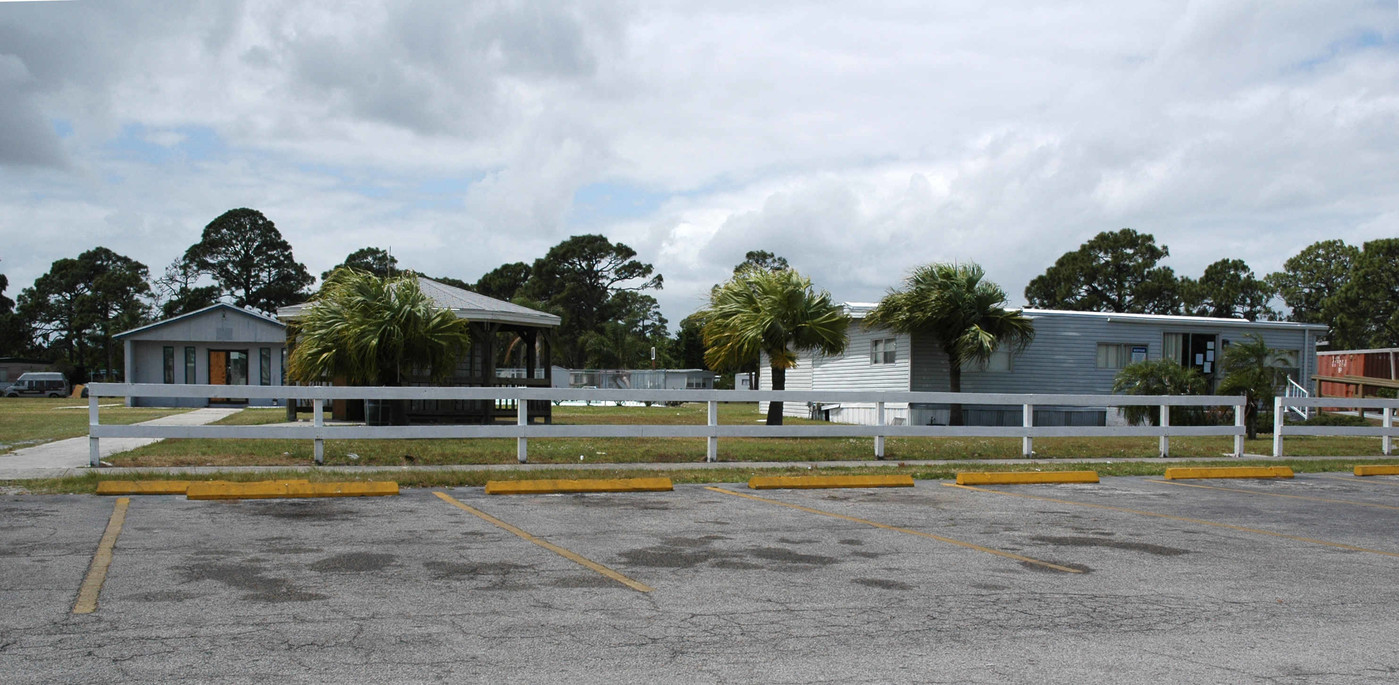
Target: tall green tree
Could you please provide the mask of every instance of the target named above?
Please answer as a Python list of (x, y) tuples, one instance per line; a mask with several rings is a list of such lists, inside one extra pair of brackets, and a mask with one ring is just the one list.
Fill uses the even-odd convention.
[[(905, 280), (902, 288), (891, 290), (865, 318), (864, 326), (868, 328), (881, 327), (902, 333), (930, 336), (935, 339), (949, 361), (949, 388), (951, 392), (961, 392), (962, 368), (964, 363), (988, 361), (993, 353), (1005, 345), (1016, 351), (1023, 350), (1034, 338), (1033, 323), (1018, 310), (1006, 310), (1007, 296), (1003, 289), (984, 278), (984, 270), (977, 264), (935, 263), (918, 267)], [(949, 424), (962, 426), (961, 405), (952, 405)]]
[(755, 250), (746, 252), (744, 261), (734, 267), (733, 273), (737, 274), (749, 267), (772, 271), (786, 270), (790, 268), (788, 261), (784, 258), (765, 250)]
[(1216, 390), (1223, 395), (1242, 395), (1246, 396), (1245, 419), (1247, 439), (1257, 438), (1257, 420), (1260, 402), (1273, 398), (1279, 387), (1286, 383), (1286, 374), (1282, 367), (1279, 350), (1272, 349), (1257, 334), (1247, 334), (1243, 340), (1235, 340), (1223, 353), (1222, 364), (1225, 375)]
[(1178, 279), (1170, 268), (1157, 264), (1170, 253), (1167, 247), (1157, 245), (1153, 236), (1125, 228), (1115, 232), (1101, 232), (1074, 251), (1065, 253), (1043, 274), (1030, 281), (1025, 290), (1026, 298), (1031, 307), (1079, 311), (1168, 314), (1177, 313), (1180, 303)]
[(363, 247), (349, 254), (342, 263), (321, 274), (322, 281), (327, 280), (332, 272), (340, 268), (349, 268), (374, 275), (383, 278), (394, 276), (399, 272), (397, 259), (386, 250), (376, 247)]
[[(308, 383), (340, 378), (352, 385), (400, 386), (409, 375), (425, 374), (438, 381), (450, 375), (471, 341), (467, 322), (449, 311), (435, 307), (430, 298), (421, 291), (415, 274), (384, 278), (351, 269), (339, 269), (324, 284), (303, 317), (294, 324), (296, 339), (289, 359), (288, 374), (292, 380)], [(392, 423), (403, 423), (402, 404), (394, 401)]]
[(205, 227), (200, 241), (186, 250), (184, 258), (192, 267), (211, 276), (224, 296), (230, 297), (236, 305), (267, 311), (306, 300), (305, 289), (315, 281), (306, 268), (295, 260), (291, 247), (272, 222), (256, 209), (238, 208), (222, 214)]
[(671, 347), (674, 360), (681, 368), (696, 369), (708, 369), (704, 358), (705, 350), (703, 335), (703, 322), (701, 317), (692, 314), (681, 321), (675, 337), (671, 342)]
[(38, 346), (44, 348), (50, 355), (67, 361), (74, 369), (75, 381), (87, 381), (90, 369), (104, 361), (109, 372), (116, 372), (119, 359), (112, 338), (117, 333), (140, 325), (148, 320), (149, 307), (145, 299), (150, 295), (147, 266), (103, 247), (97, 247), (78, 256), (55, 261), (48, 272), (36, 279), (33, 285), (20, 293), (19, 313), (31, 326)]
[(532, 272), (531, 266), (521, 261), (502, 265), (484, 275), (469, 289), (483, 295), (511, 302), (529, 280)]
[(533, 264), (529, 279), (516, 295), (562, 310), (564, 314), (558, 333), (560, 357), (566, 366), (579, 368), (586, 364), (587, 354), (583, 341), (586, 333), (599, 331), (602, 323), (616, 320), (628, 301), (617, 297), (620, 293), (662, 288), (663, 280), (650, 265), (637, 260), (635, 250), (621, 243), (613, 243), (602, 235), (582, 235), (572, 237), (551, 248), (548, 253)]
[(1197, 316), (1228, 318), (1242, 318), (1252, 321), (1269, 318), (1275, 313), (1267, 306), (1275, 291), (1265, 280), (1258, 279), (1242, 259), (1221, 259), (1207, 266), (1199, 281), (1183, 277), (1180, 289), (1184, 303), (1183, 308), (1186, 314)]
[(24, 356), (29, 350), (31, 346), (31, 337), (27, 326), (24, 321), (15, 311), (15, 302), (3, 294), (8, 286), (8, 279), (4, 274), (0, 274), (0, 356)]
[(1366, 242), (1355, 259), (1348, 279), (1336, 294), (1333, 303), (1335, 315), (1332, 332), (1331, 348), (1337, 349), (1385, 348), (1399, 346), (1399, 237)]
[[(1196, 368), (1183, 366), (1171, 359), (1157, 359), (1130, 363), (1115, 376), (1112, 392), (1117, 394), (1138, 395), (1199, 395), (1205, 392), (1207, 384), (1203, 375)], [(1156, 406), (1123, 406), (1124, 418), (1133, 425), (1149, 424), (1155, 426), (1160, 424), (1160, 415)], [(1173, 425), (1187, 425), (1198, 423), (1202, 413), (1198, 407), (1174, 406), (1170, 408), (1170, 420)]]
[(196, 311), (216, 303), (220, 294), (218, 287), (213, 285), (199, 285), (202, 274), (195, 266), (182, 258), (178, 258), (167, 266), (163, 275), (155, 280), (153, 292), (162, 317), (169, 318)]
[(1282, 271), (1271, 273), (1266, 279), (1290, 310), (1289, 319), (1296, 322), (1334, 324), (1334, 315), (1331, 311), (1331, 300), (1349, 279), (1352, 266), (1362, 250), (1337, 239), (1320, 241), (1309, 246), (1286, 261)]
[[(785, 390), (785, 371), (795, 366), (798, 352), (815, 350), (827, 354), (840, 354), (847, 347), (847, 329), (851, 320), (826, 291), (816, 291), (810, 280), (793, 270), (768, 270), (749, 267), (711, 291), (709, 306), (700, 313), (704, 323), (705, 361), (710, 369), (736, 368), (755, 363), (761, 354), (769, 356), (773, 390)], [(781, 425), (783, 407), (781, 402), (769, 402), (767, 425)]]

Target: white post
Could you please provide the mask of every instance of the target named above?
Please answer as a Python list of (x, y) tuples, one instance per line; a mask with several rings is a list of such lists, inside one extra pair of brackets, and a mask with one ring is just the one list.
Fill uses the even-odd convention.
[[(885, 456), (885, 436), (881, 434), (875, 437), (875, 457), (879, 460), (883, 460)], [(876, 402), (877, 424), (882, 427), (885, 425), (885, 403), (882, 401)]]
[(1159, 422), (1163, 432), (1159, 439), (1159, 456), (1165, 458), (1169, 456), (1169, 439), (1166, 434), (1166, 430), (1170, 427), (1170, 405), (1161, 405), (1159, 408)]
[(710, 428), (710, 434), (707, 440), (707, 451), (706, 462), (717, 462), (717, 437), (716, 432), (718, 424), (718, 420), (717, 401), (711, 400), (707, 402), (707, 424)]
[[(521, 399), (517, 399), (517, 425), (522, 427), (528, 425), (528, 404), (527, 400)], [(522, 435), (517, 438), (517, 461), (522, 464), (527, 463), (527, 438)]]
[[(1024, 404), (1023, 409), (1022, 424), (1024, 428), (1029, 429), (1033, 428), (1034, 424), (1034, 406), (1031, 404)], [(1022, 438), (1022, 454), (1024, 458), (1031, 458), (1033, 455), (1033, 438), (1029, 435), (1027, 430), (1027, 435)]]
[(1244, 454), (1244, 446), (1246, 431), (1245, 419), (1246, 413), (1246, 406), (1247, 398), (1241, 398), (1238, 404), (1234, 405), (1234, 424), (1237, 431), (1234, 438), (1234, 452), (1233, 456), (1242, 458)]
[(1275, 397), (1274, 401), (1273, 424), (1273, 457), (1283, 457), (1283, 397)]
[(314, 461), (316, 465), (323, 465), (324, 459), (324, 441), (321, 435), (321, 430), (324, 426), (323, 413), (323, 404), (324, 400), (320, 398), (314, 398), (312, 403), (314, 442)]
[(100, 456), (99, 439), (96, 437), (92, 437), (92, 428), (99, 425), (98, 410), (98, 396), (90, 391), (89, 396), (89, 418), (90, 434), (89, 447), (90, 467), (96, 468), (100, 466)]
[(1386, 434), (1382, 438), (1382, 451), (1385, 456), (1391, 456), (1392, 448), (1392, 439), (1388, 432), (1393, 426), (1393, 415), (1394, 409), (1386, 406), (1383, 410), (1383, 426), (1386, 430)]

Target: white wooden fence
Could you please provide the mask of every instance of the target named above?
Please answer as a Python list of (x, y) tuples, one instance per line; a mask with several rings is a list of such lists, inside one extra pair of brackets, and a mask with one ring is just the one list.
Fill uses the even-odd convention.
[[(1283, 434), (1298, 436), (1325, 436), (1381, 437), (1382, 451), (1385, 456), (1391, 456), (1393, 438), (1399, 435), (1394, 424), (1394, 414), (1399, 408), (1399, 400), (1374, 398), (1298, 397), (1276, 397), (1274, 401), (1273, 456), (1283, 457)], [(1363, 409), (1380, 409), (1382, 414), (1382, 426), (1287, 426), (1283, 420), (1286, 412), (1294, 408), (1307, 409), (1323, 407)]]
[[(1243, 396), (1145, 396), (852, 391), (615, 390), (552, 388), (259, 386), (134, 384), (92, 383), (89, 388), (90, 456), (92, 466), (98, 466), (100, 438), (306, 439), (314, 442), (315, 463), (323, 464), (324, 440), (516, 438), (518, 462), (526, 463), (528, 439), (660, 437), (707, 438), (707, 461), (717, 461), (718, 438), (873, 437), (875, 457), (884, 458), (886, 437), (1020, 437), (1024, 456), (1032, 454), (1035, 437), (1158, 437), (1160, 456), (1168, 456), (1170, 436), (1233, 436), (1235, 457), (1243, 455), (1244, 428)], [(312, 423), (305, 425), (217, 426), (104, 425), (99, 422), (99, 397), (186, 398), (247, 398), (312, 401)], [(517, 424), (418, 425), (400, 426), (324, 425), (324, 402), (337, 399), (412, 400), (517, 400)], [(527, 403), (521, 400), (577, 400), (599, 402), (707, 402), (707, 425), (539, 425), (526, 422)], [(770, 401), (875, 403), (880, 425), (718, 425), (719, 402), (756, 403)], [(1023, 426), (934, 426), (884, 425), (885, 404), (907, 402), (933, 404), (1018, 405), (1023, 408)], [(1078, 407), (1159, 406), (1161, 426), (1033, 426), (1035, 406)], [(1234, 423), (1226, 426), (1170, 426), (1169, 408), (1173, 406), (1232, 407)]]

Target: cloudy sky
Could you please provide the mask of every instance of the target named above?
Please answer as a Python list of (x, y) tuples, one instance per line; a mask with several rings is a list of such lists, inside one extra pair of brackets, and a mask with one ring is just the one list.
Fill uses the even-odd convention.
[(699, 306), (706, 292), (753, 248), (780, 253), (841, 301), (873, 301), (918, 263), (975, 260), (1021, 304), (1025, 283), (1099, 231), (1132, 226), (1171, 248), (1168, 264), (1188, 276), (1221, 257), (1239, 257), (1264, 274), (1313, 241), (1338, 237), (1352, 243), (1399, 235), (1399, 5), (1394, 1), (813, 2), (704, 2), (232, 1), (75, 2), (0, 2), (0, 272), (10, 277), (11, 298), (57, 260), (101, 244), (143, 262), (156, 274), (197, 240), (205, 224), (229, 208), (256, 207), (276, 223), (299, 259), (318, 274), (363, 245), (389, 248), (405, 267), (471, 281), (504, 262), (532, 260), (569, 235), (597, 232), (632, 246), (666, 278), (661, 307), (673, 324)]

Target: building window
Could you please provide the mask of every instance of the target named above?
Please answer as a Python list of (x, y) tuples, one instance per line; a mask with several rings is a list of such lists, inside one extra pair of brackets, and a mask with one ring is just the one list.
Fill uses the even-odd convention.
[(961, 367), (963, 371), (996, 372), (1008, 372), (1012, 370), (1011, 353), (1009, 348), (1001, 347), (993, 352), (984, 363), (976, 360), (967, 360), (962, 362)]
[(184, 382), (187, 384), (196, 384), (196, 348), (192, 346), (188, 346), (184, 348)]
[(1147, 346), (1143, 344), (1121, 343), (1097, 343), (1096, 368), (1109, 369), (1120, 369), (1131, 363), (1147, 360)]
[(163, 349), (163, 382), (167, 384), (173, 384), (175, 376), (175, 347), (166, 345)]
[(892, 338), (871, 341), (870, 364), (891, 364), (895, 363), (897, 359), (896, 349), (896, 339)]
[(260, 351), (259, 376), (259, 383), (264, 386), (271, 385), (272, 371), (272, 367), (271, 363), (272, 359), (271, 348), (263, 347)]

